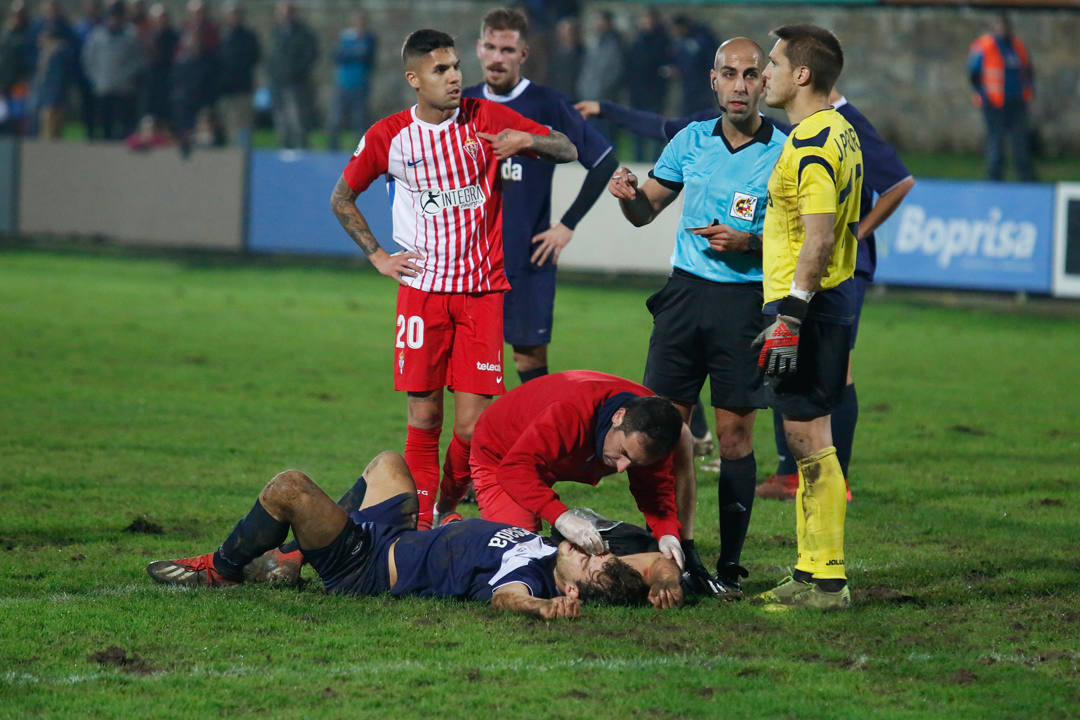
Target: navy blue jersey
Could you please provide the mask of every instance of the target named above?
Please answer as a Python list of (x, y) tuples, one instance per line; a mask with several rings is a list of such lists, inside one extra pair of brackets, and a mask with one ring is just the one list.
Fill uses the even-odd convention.
[(426, 531), (408, 531), (400, 533), (393, 553), (397, 571), (397, 581), (391, 591), (394, 596), (414, 595), (426, 597), (449, 597), (466, 599), (489, 600), (499, 587), (512, 583), (524, 583), (535, 598), (552, 598), (559, 594), (553, 575), (557, 549), (532, 532), (506, 524), (477, 519), (468, 519)]
[[(516, 155), (503, 161), (500, 172), (503, 204), (503, 240), (506, 274), (512, 278), (528, 266), (532, 250), (532, 238), (551, 227), (551, 188), (555, 165), (545, 160)], [(579, 163), (590, 169), (599, 163), (612, 149), (610, 142), (584, 121), (565, 96), (550, 88), (531, 83), (528, 79), (522, 79), (508, 95), (495, 95), (483, 83), (464, 89), (463, 96), (481, 98), (501, 103), (530, 119), (565, 134), (577, 148)]]
[[(855, 130), (860, 142), (863, 158), (864, 174), (861, 197), (860, 220), (873, 208), (875, 194), (881, 196), (911, 175), (893, 148), (883, 140), (868, 119), (843, 97), (833, 105)], [(876, 248), (874, 236), (872, 234), (858, 242), (855, 272), (872, 280), (876, 269)]]

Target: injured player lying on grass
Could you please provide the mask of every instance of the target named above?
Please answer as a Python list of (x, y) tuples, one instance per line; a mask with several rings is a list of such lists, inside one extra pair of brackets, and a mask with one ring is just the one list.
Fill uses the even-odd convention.
[[(510, 525), (476, 519), (461, 520), (428, 531), (416, 531), (417, 502), (415, 486), (403, 458), (387, 451), (372, 460), (359, 480), (337, 504), (303, 473), (292, 470), (277, 475), (265, 486), (251, 511), (236, 527), (217, 551), (189, 559), (156, 561), (146, 568), (151, 577), (161, 583), (191, 586), (228, 586), (282, 572), (296, 577), (301, 562), (311, 563), (329, 593), (366, 596), (383, 594), (489, 600), (492, 607), (549, 618), (578, 616), (582, 602), (594, 601), (626, 605), (651, 603), (656, 609), (682, 605), (679, 569), (658, 551), (616, 557), (609, 552), (591, 556), (564, 540), (556, 547), (534, 533)], [(280, 548), (292, 527), (297, 549)]]

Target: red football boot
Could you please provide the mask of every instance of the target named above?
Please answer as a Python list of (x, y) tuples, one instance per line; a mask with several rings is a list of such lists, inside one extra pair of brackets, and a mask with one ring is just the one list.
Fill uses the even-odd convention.
[(195, 587), (200, 586), (217, 587), (232, 586), (240, 584), (242, 580), (225, 577), (216, 570), (213, 564), (213, 553), (209, 553), (188, 559), (155, 561), (147, 567), (148, 574), (158, 583)]
[(773, 474), (767, 481), (756, 487), (755, 496), (759, 498), (788, 501), (794, 501), (798, 487), (798, 473), (793, 474)]

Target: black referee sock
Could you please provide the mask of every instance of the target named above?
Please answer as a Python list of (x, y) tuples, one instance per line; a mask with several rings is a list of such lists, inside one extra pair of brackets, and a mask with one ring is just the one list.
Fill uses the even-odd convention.
[(544, 376), (548, 374), (548, 365), (544, 365), (533, 369), (524, 371), (517, 371), (522, 384), (526, 383), (531, 380)]
[(718, 482), (719, 527), (721, 542), (719, 565), (740, 564), (741, 552), (750, 521), (756, 481), (756, 460), (752, 451), (749, 455), (736, 460), (722, 459), (720, 476)]
[[(361, 475), (350, 489), (336, 502), (341, 507), (348, 513), (359, 509), (366, 495), (367, 485), (365, 478)], [(298, 541), (294, 539), (278, 547), (282, 553), (290, 553), (299, 549)]]
[(266, 511), (258, 499), (248, 515), (238, 523), (228, 537), (214, 554), (213, 560), (216, 570), (227, 578), (237, 580), (242, 578), (242, 568), (247, 564), (267, 551), (281, 544), (286, 538), (290, 527), (289, 523), (277, 520)]

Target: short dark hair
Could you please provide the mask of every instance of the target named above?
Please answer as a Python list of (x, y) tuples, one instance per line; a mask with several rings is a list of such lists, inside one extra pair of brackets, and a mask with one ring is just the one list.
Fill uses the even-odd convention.
[(794, 24), (777, 28), (771, 33), (787, 43), (785, 53), (793, 66), (807, 66), (811, 72), (811, 86), (817, 91), (827, 93), (831, 91), (841, 73), (844, 62), (842, 47), (834, 34), (827, 29), (810, 24)]
[(522, 40), (527, 39), (528, 27), (528, 20), (520, 10), (499, 7), (487, 13), (483, 19), (480, 30), (482, 37), (487, 30), (500, 31), (517, 31)]
[(401, 53), (403, 64), (408, 65), (411, 60), (422, 57), (437, 49), (455, 47), (454, 39), (449, 35), (441, 31), (430, 29), (421, 29), (413, 32), (405, 39)]
[(594, 580), (578, 583), (579, 599), (583, 602), (596, 602), (613, 605), (634, 606), (645, 604), (647, 600), (649, 589), (640, 573), (622, 560), (614, 557), (606, 562)]
[(648, 439), (644, 448), (650, 457), (662, 457), (671, 453), (679, 440), (683, 423), (682, 418), (669, 399), (657, 396), (639, 396), (632, 399), (623, 406), (625, 413), (619, 428), (628, 435), (637, 432), (644, 434)]

